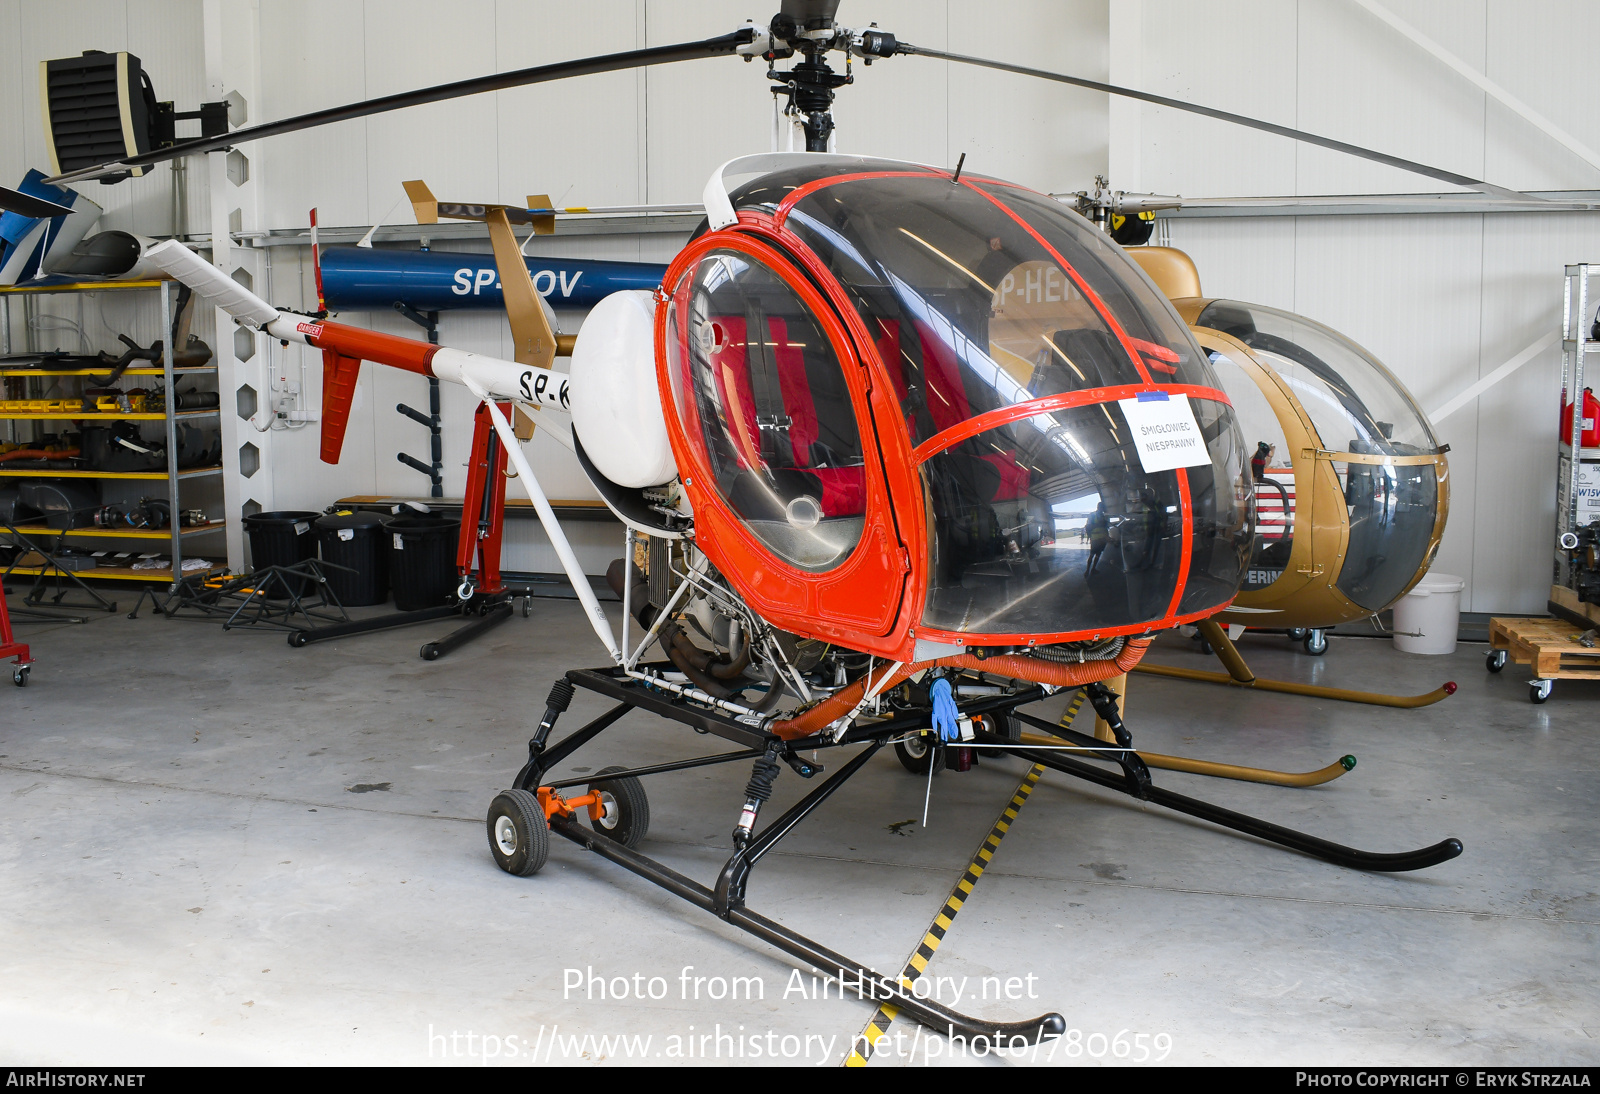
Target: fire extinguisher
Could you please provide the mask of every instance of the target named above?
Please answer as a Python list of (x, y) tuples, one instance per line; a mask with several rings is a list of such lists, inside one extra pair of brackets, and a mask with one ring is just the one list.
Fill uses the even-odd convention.
[[(1585, 388), (1583, 394), (1583, 412), (1581, 443), (1582, 447), (1600, 447), (1600, 399), (1597, 399), (1590, 388)], [(1573, 409), (1563, 391), (1560, 424), (1560, 437), (1562, 444), (1570, 441)]]

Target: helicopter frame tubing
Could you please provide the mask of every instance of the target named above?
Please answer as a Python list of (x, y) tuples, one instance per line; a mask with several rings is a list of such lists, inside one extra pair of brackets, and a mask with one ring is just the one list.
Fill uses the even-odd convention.
[[(1034, 1043), (1060, 1034), (1066, 1026), (1061, 1014), (1049, 1013), (1023, 1022), (995, 1023), (964, 1015), (915, 994), (910, 984), (887, 977), (747, 907), (748, 877), (760, 860), (861, 770), (882, 746), (927, 731), (930, 712), (920, 708), (899, 711), (884, 719), (796, 739), (783, 739), (765, 728), (763, 717), (720, 711), (667, 689), (661, 674), (674, 668), (664, 663), (570, 671), (553, 685), (545, 713), (529, 743), (528, 759), (513, 781), (513, 791), (539, 797), (550, 831), (609, 860), (682, 899), (827, 974), (865, 998), (893, 1005), (933, 1030), (995, 1044)], [(1117, 713), (1117, 694), (1100, 683), (1087, 685), (1088, 696), (1117, 739), (1113, 743), (1080, 734), (1019, 711), (1056, 690), (1039, 685), (969, 698), (957, 703), (962, 717), (1008, 718), (1048, 732), (1060, 744), (1042, 746), (984, 730), (977, 731), (970, 746), (995, 750), (1341, 866), (1374, 871), (1408, 871), (1436, 865), (1461, 854), (1461, 841), (1452, 839), (1412, 851), (1390, 854), (1357, 850), (1155, 786)], [(755, 761), (733, 850), (712, 887), (693, 880), (599, 829), (581, 825), (577, 810), (587, 804), (592, 818), (598, 816), (598, 790), (563, 800), (562, 790), (742, 760)], [(633, 710), (653, 714), (739, 746), (735, 750), (629, 769), (609, 768), (595, 776), (546, 782), (546, 774)], [(823, 767), (801, 757), (803, 751), (864, 746), (779, 817), (755, 830), (756, 815), (783, 763), (807, 780), (823, 774)], [(552, 743), (552, 731), (579, 688), (616, 702), (610, 709)], [(1114, 772), (1064, 756), (1066, 750), (1118, 765)], [(491, 811), (490, 843), (497, 838)]]

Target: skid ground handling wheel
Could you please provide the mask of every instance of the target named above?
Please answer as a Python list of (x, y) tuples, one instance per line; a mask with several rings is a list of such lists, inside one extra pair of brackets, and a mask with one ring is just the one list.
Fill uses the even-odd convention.
[[(857, 773), (885, 745), (895, 745), (902, 764), (925, 775), (946, 750), (924, 737), (932, 712), (925, 703), (880, 703), (876, 716), (814, 735), (783, 738), (768, 728), (773, 720), (716, 708), (717, 699), (670, 681), (671, 663), (639, 665), (633, 675), (615, 668), (571, 671), (555, 684), (512, 788), (496, 796), (486, 819), (491, 853), (500, 869), (526, 878), (543, 866), (551, 833), (573, 842), (813, 967), (854, 986), (940, 1033), (996, 1044), (1034, 1043), (1062, 1035), (1066, 1021), (1054, 1011), (1023, 1022), (992, 1022), (959, 1013), (747, 907), (745, 898), (749, 875), (762, 858)], [(1341, 866), (1372, 871), (1410, 871), (1436, 865), (1460, 855), (1463, 845), (1455, 839), (1400, 853), (1375, 853), (1354, 849), (1157, 787), (1117, 713), (1117, 695), (1101, 684), (1087, 684), (1088, 696), (1117, 739), (1116, 745), (1081, 734), (1020, 710), (1058, 689), (969, 672), (956, 675), (953, 691), (964, 730), (960, 746), (1027, 761)], [(729, 802), (735, 849), (710, 885), (680, 874), (636, 849), (649, 833), (649, 806), (643, 779), (693, 768), (743, 761), (753, 765), (741, 804)], [(643, 767), (608, 767), (584, 778), (548, 778), (553, 771), (626, 714), (644, 712), (731, 743), (734, 749)], [(762, 808), (784, 766), (817, 784), (781, 816), (757, 827)], [(580, 687), (616, 704), (604, 713), (555, 741), (551, 733)], [(840, 757), (829, 775), (810, 757), (822, 751)]]

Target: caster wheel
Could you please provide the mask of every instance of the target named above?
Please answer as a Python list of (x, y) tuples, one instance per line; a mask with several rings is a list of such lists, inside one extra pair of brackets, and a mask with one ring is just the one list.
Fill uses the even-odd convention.
[(307, 643), (307, 639), (303, 632), (294, 631), (289, 633), (287, 640), (289, 646), (295, 648), (303, 648)]
[(29, 681), (30, 671), (30, 667), (21, 667), (14, 670), (13, 675), (13, 683), (18, 687), (26, 687)]
[(1208, 656), (1213, 655), (1214, 650), (1209, 642), (1202, 640), (1200, 643), (1200, 650), (1202, 654)]
[(894, 744), (896, 755), (903, 767), (912, 774), (925, 776), (929, 774), (930, 762), (934, 773), (944, 769), (945, 765), (944, 750), (933, 747), (931, 734), (924, 734)]
[(1287, 629), (1287, 635), (1291, 641), (1299, 642), (1304, 640), (1308, 633), (1306, 628), (1302, 628), (1297, 627)]
[[(599, 834), (629, 848), (635, 848), (647, 835), (650, 819), (648, 800), (642, 784), (638, 778), (630, 776), (611, 780), (600, 778), (588, 785), (589, 792), (600, 792), (603, 809), (601, 816), (590, 820), (591, 827)], [(599, 777), (627, 769), (614, 766), (600, 770)]]
[(1530, 681), (1530, 700), (1536, 704), (1543, 704), (1548, 700), (1553, 691), (1553, 679), (1535, 679)]
[(1500, 673), (1508, 661), (1508, 651), (1502, 650), (1493, 650), (1486, 657), (1486, 669), (1492, 673)]
[(1328, 646), (1328, 642), (1325, 631), (1320, 629), (1312, 629), (1307, 632), (1303, 641), (1303, 647), (1306, 653), (1313, 656), (1320, 656), (1326, 653)]
[(495, 862), (503, 871), (525, 877), (537, 873), (546, 862), (549, 846), (548, 823), (536, 796), (530, 791), (514, 789), (499, 793), (491, 804), (486, 821), (488, 839)]
[(989, 729), (997, 736), (1008, 742), (1020, 742), (1022, 730), (1020, 722), (1009, 714), (980, 715)]
[(532, 610), (532, 596), (527, 596), (522, 598), (521, 603), (521, 613), (523, 618), (527, 618), (531, 616)]

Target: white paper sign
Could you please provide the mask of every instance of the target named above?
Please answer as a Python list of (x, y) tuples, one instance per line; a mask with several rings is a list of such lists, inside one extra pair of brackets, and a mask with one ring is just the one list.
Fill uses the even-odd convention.
[(1186, 395), (1168, 395), (1156, 392), (1164, 398), (1133, 398), (1118, 401), (1131, 432), (1143, 470), (1149, 473), (1211, 463), (1211, 459)]

